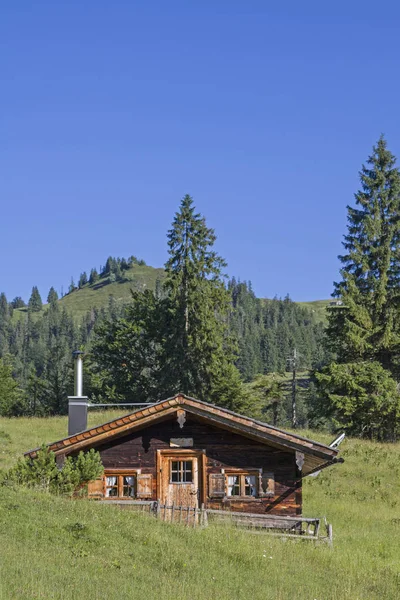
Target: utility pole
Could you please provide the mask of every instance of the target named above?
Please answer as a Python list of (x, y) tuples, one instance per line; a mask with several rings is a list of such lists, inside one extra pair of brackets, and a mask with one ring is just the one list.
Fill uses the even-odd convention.
[(293, 356), (288, 359), (288, 361), (292, 370), (292, 427), (295, 429), (297, 426), (296, 403), (297, 388), (296, 383), (297, 356), (297, 351), (295, 347), (293, 351)]

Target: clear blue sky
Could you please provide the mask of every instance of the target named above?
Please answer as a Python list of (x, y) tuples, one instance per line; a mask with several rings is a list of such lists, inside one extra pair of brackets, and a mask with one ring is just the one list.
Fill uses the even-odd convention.
[(251, 280), (258, 296), (290, 295), (295, 301), (329, 297), (339, 264), (337, 259), (346, 225), (346, 208), (358, 186), (358, 171), (382, 131), (386, 135), (390, 149), (400, 157), (400, 35), (400, 6), (397, 2), (341, 1), (286, 2), (219, 0), (187, 1), (27, 1), (2, 3), (0, 18), (0, 196), (2, 205), (0, 225), (0, 288), (10, 300), (18, 294), (27, 299), (35, 283), (45, 297), (50, 286), (67, 289), (71, 276), (104, 263), (107, 256), (138, 255), (155, 267), (166, 262), (166, 233), (183, 194), (190, 193), (218, 237), (218, 251), (227, 259), (229, 275)]

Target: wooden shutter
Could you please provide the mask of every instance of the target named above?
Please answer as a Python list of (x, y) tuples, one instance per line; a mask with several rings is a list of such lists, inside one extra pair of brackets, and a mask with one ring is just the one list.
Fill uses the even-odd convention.
[(96, 498), (101, 499), (104, 495), (104, 485), (103, 478), (99, 478), (95, 480), (93, 480), (88, 482), (88, 497), (91, 498)]
[(225, 497), (225, 475), (218, 473), (213, 473), (209, 475), (209, 497), (214, 498), (220, 497)]
[(265, 496), (274, 496), (275, 492), (275, 486), (274, 473), (268, 472), (263, 472), (262, 475), (262, 495)]
[(137, 474), (137, 498), (152, 498), (152, 474)]

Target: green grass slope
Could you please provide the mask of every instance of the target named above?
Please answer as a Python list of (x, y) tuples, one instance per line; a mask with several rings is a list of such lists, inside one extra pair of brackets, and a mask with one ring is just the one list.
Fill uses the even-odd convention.
[[(100, 308), (107, 307), (111, 294), (117, 302), (124, 303), (128, 302), (131, 297), (131, 291), (143, 291), (146, 289), (155, 289), (157, 279), (163, 280), (164, 274), (164, 269), (151, 267), (146, 265), (134, 265), (124, 272), (125, 281), (109, 283), (108, 277), (103, 277), (93, 285), (87, 284), (80, 289), (76, 289), (59, 300), (60, 307), (66, 307), (69, 312), (79, 319), (84, 315), (92, 308)], [(15, 319), (19, 318), (27, 312), (26, 308), (14, 310)]]
[(329, 299), (327, 300), (319, 300), (304, 302), (298, 302), (299, 305), (310, 310), (313, 314), (316, 320), (323, 323), (327, 323), (327, 308), (333, 300)]
[[(155, 289), (157, 279), (162, 280), (165, 276), (165, 272), (163, 268), (156, 268), (146, 265), (134, 265), (124, 272), (125, 281), (109, 283), (108, 277), (103, 277), (93, 285), (87, 284), (80, 289), (76, 289), (59, 300), (60, 306), (65, 307), (78, 320), (88, 312), (91, 308), (95, 308), (99, 309), (108, 305), (110, 296), (113, 296), (116, 301), (120, 303), (128, 303), (131, 297), (131, 291), (143, 291), (146, 289)], [(326, 308), (332, 300), (317, 300), (305, 302), (296, 303), (310, 310), (314, 315), (316, 321), (325, 323), (327, 317)], [(25, 317), (27, 313), (27, 307), (14, 310), (13, 319), (15, 321)], [(37, 318), (40, 313), (33, 313), (33, 319)]]
[(60, 304), (66, 307), (75, 317), (80, 317), (93, 307), (100, 308), (108, 304), (110, 295), (112, 295), (117, 302), (125, 303), (131, 299), (131, 290), (138, 291), (143, 291), (146, 289), (155, 289), (157, 279), (162, 279), (164, 275), (164, 270), (160, 268), (155, 268), (147, 266), (139, 266), (135, 265), (123, 273), (127, 280), (122, 282), (108, 283), (108, 278), (102, 278), (93, 285), (87, 284), (83, 288), (76, 290), (60, 299)]
[[(303, 541), (284, 540), (266, 535), (254, 535), (227, 527), (212, 525), (202, 531), (159, 522), (148, 516), (90, 501), (56, 498), (40, 492), (0, 487), (0, 598), (6, 600), (58, 599), (69, 600), (84, 598), (88, 600), (145, 598), (161, 600), (289, 600), (395, 600), (400, 597), (400, 444), (388, 445), (349, 439), (340, 447), (346, 463), (325, 470), (316, 478), (307, 478), (304, 483), (305, 514), (311, 516), (326, 515), (334, 530), (334, 548)], [(67, 422), (65, 416), (52, 419), (0, 419), (0, 447), (3, 467), (11, 465), (22, 451), (65, 435)], [(114, 413), (91, 414), (92, 425), (114, 415)], [(301, 432), (326, 442), (331, 438), (315, 432)]]

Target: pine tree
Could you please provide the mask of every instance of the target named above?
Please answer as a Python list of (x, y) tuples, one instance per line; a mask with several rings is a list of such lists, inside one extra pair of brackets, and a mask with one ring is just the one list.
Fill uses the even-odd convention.
[(1, 292), (0, 297), (0, 322), (1, 320), (5, 320), (8, 318), (9, 314), (9, 305), (5, 294)]
[(89, 282), (91, 286), (99, 280), (99, 275), (96, 269), (94, 268), (92, 268), (90, 273)]
[(53, 304), (57, 302), (58, 300), (58, 295), (54, 287), (51, 287), (48, 294), (47, 301), (48, 304)]
[(230, 296), (224, 284), (222, 270), (227, 264), (213, 249), (216, 238), (214, 231), (206, 226), (205, 219), (195, 212), (192, 198), (187, 194), (183, 199), (179, 210), (168, 233), (169, 259), (165, 265), (166, 275), (165, 288), (168, 294), (164, 302), (164, 334), (162, 360), (162, 386), (168, 394), (181, 392), (233, 408), (239, 410), (242, 399), (239, 375), (233, 364), (235, 358), (233, 345), (228, 332), (228, 317), (230, 306)]
[(28, 305), (28, 309), (33, 312), (40, 312), (42, 309), (42, 300), (38, 289), (36, 285), (32, 289), (31, 297), (30, 297)]
[(267, 375), (258, 375), (253, 382), (247, 385), (249, 393), (251, 393), (253, 398), (252, 411), (252, 416), (259, 418), (270, 423), (276, 427), (283, 416), (284, 402), (287, 395), (287, 383), (284, 377), (274, 373)]
[(123, 272), (121, 268), (120, 263), (117, 263), (114, 273), (116, 281), (123, 281), (124, 279)]
[(47, 413), (47, 404), (48, 392), (47, 383), (45, 379), (36, 375), (36, 371), (33, 367), (28, 378), (26, 389), (27, 401), (27, 414), (34, 416), (45, 416)]
[(395, 441), (400, 432), (400, 397), (396, 381), (392, 378), (388, 370), (384, 369), (380, 363), (368, 360), (360, 362), (340, 364), (333, 362), (322, 369), (315, 375), (318, 386), (318, 397), (313, 409), (313, 418), (331, 418), (335, 430), (344, 429), (351, 435), (386, 441)]
[(121, 318), (114, 320), (102, 317), (96, 328), (96, 335), (90, 352), (91, 367), (95, 374), (92, 380), (95, 395), (112, 400), (130, 400), (134, 397), (137, 402), (155, 401), (166, 396), (159, 382), (160, 366), (160, 350), (158, 342), (162, 330), (161, 323), (161, 308), (153, 293), (148, 289), (143, 292), (133, 292), (132, 301)]
[(15, 309), (22, 308), (26, 306), (25, 302), (24, 301), (20, 296), (16, 296), (11, 302), (12, 307)]
[(355, 194), (356, 208), (348, 206), (348, 231), (343, 243), (346, 253), (339, 257), (342, 264), (341, 274), (343, 279), (335, 285), (335, 295), (342, 299), (344, 305), (330, 308), (328, 333), (331, 349), (335, 351), (339, 362), (350, 362), (364, 360), (376, 360), (395, 374), (399, 372), (400, 325), (400, 172), (395, 165), (396, 159), (388, 149), (385, 139), (381, 137), (360, 173), (361, 189)]
[(22, 391), (19, 387), (12, 374), (12, 368), (10, 364), (2, 359), (0, 359), (0, 416), (19, 416), (24, 414), (26, 406), (24, 397)]
[(78, 285), (78, 287), (81, 288), (88, 283), (87, 273), (86, 272), (82, 272), (79, 278)]
[(110, 256), (107, 260), (105, 265), (104, 270), (102, 274), (107, 275), (108, 275), (115, 272), (117, 266), (117, 262), (115, 258)]

